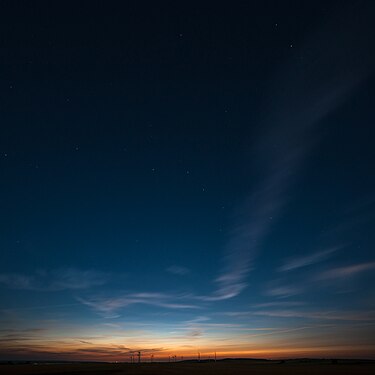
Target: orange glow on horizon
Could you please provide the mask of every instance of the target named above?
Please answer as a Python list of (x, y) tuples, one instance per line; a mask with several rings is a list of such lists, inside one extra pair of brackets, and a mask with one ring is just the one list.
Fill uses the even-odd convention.
[[(176, 356), (176, 360), (197, 359), (199, 351), (201, 360), (214, 359), (215, 351), (217, 359), (230, 358), (257, 358), (272, 359), (305, 357), (322, 358), (374, 358), (375, 349), (375, 345), (364, 346), (360, 347), (356, 346), (341, 345), (331, 346), (303, 346), (295, 347), (291, 346), (277, 347), (268, 346), (270, 347), (248, 348), (244, 347), (231, 350), (230, 346), (226, 347), (218, 343), (216, 350), (213, 346), (199, 346), (192, 348), (187, 348), (183, 346), (155, 348), (143, 346), (142, 348), (134, 346), (131, 352), (126, 346), (112, 343), (102, 344), (81, 344), (55, 341), (51, 342), (46, 341), (42, 342), (36, 342), (22, 345), (23, 349), (22, 352), (25, 357), (32, 356), (36, 357), (42, 353), (45, 358), (49, 359), (103, 361), (120, 361), (129, 362), (132, 353), (136, 354), (140, 349), (142, 361), (146, 362), (151, 360), (151, 355), (153, 355), (153, 361), (167, 361), (172, 357)], [(11, 353), (12, 347), (20, 352), (19, 348), (11, 344), (7, 349)]]

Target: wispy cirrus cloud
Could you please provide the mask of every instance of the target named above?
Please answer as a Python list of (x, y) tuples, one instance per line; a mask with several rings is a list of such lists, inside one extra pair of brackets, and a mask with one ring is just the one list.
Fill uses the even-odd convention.
[(252, 305), (252, 307), (256, 308), (275, 307), (290, 307), (301, 306), (305, 305), (305, 302), (297, 301), (273, 301), (275, 302), (270, 302), (260, 303)]
[[(279, 299), (287, 298), (304, 293), (306, 291), (307, 285), (304, 280), (297, 283), (285, 280), (286, 279), (275, 279), (268, 281), (263, 290), (263, 296), (273, 297), (273, 300), (269, 303), (274, 303), (276, 304), (280, 302)], [(274, 299), (278, 299), (275, 301)]]
[(201, 306), (183, 302), (185, 301), (185, 296), (172, 295), (164, 293), (155, 293), (146, 292), (142, 293), (125, 293), (117, 297), (104, 297), (82, 298), (77, 298), (81, 303), (93, 309), (105, 318), (116, 318), (120, 316), (120, 311), (129, 306), (137, 304), (145, 304), (170, 309), (197, 309)]
[(93, 270), (82, 270), (74, 268), (67, 268), (65, 269), (61, 269), (48, 271), (44, 270), (39, 271), (31, 275), (27, 275), (15, 273), (6, 273), (0, 274), (0, 285), (13, 289), (36, 291), (52, 291), (71, 290), (86, 289), (105, 284), (110, 277), (105, 273)]
[(327, 320), (350, 321), (375, 321), (375, 311), (362, 311), (364, 310), (356, 311), (314, 311), (294, 310), (290, 309), (280, 310), (275, 310), (271, 309), (269, 310), (261, 310), (252, 312), (253, 315), (258, 315), (270, 317), (293, 318), (303, 318), (308, 319)]
[(287, 259), (285, 262), (278, 270), (282, 272), (289, 271), (297, 269), (321, 262), (325, 260), (342, 247), (343, 246), (335, 246), (337, 247), (332, 247), (315, 253), (303, 256), (299, 256), (292, 258)]
[[(248, 307), (251, 309), (239, 311), (228, 311), (219, 314), (224, 316), (239, 317), (239, 318), (244, 317), (248, 317), (253, 315), (254, 310), (257, 311), (257, 309), (266, 309), (272, 311), (273, 309), (288, 308), (299, 308), (305, 306), (306, 304), (305, 302), (289, 301), (276, 301), (272, 302), (267, 302), (254, 304)], [(270, 328), (263, 328), (260, 330), (268, 329), (272, 329)], [(254, 330), (253, 328), (250, 330)]]
[[(337, 109), (353, 92), (358, 85), (373, 71), (374, 61), (369, 61), (367, 51), (371, 44), (366, 28), (370, 24), (365, 11), (354, 18), (337, 18), (315, 32), (298, 51), (298, 56), (321, 56), (302, 67), (299, 58), (290, 59), (272, 79), (267, 93), (270, 99), (268, 111), (264, 117), (260, 133), (253, 138), (252, 159), (244, 161), (258, 171), (258, 182), (250, 190), (248, 197), (235, 213), (223, 259), (223, 267), (219, 275), (215, 280), (216, 289), (211, 295), (204, 297), (208, 301), (222, 300), (235, 297), (247, 287), (247, 277), (253, 266), (253, 261), (272, 225), (281, 215), (288, 200), (288, 193), (296, 178), (299, 171), (319, 138), (319, 125), (322, 119)], [(319, 257), (328, 256), (328, 252), (309, 259), (303, 259), (284, 266), (285, 271), (318, 261)], [(337, 29), (342, 30), (339, 35)]]
[(281, 285), (279, 286), (272, 287), (268, 289), (267, 289), (265, 293), (267, 296), (279, 298), (285, 298), (300, 294), (304, 291), (304, 288), (300, 286), (286, 285)]
[(375, 262), (367, 262), (365, 263), (355, 264), (348, 266), (338, 267), (322, 272), (316, 276), (317, 281), (318, 280), (341, 279), (352, 277), (357, 275), (363, 272), (373, 270), (375, 269)]

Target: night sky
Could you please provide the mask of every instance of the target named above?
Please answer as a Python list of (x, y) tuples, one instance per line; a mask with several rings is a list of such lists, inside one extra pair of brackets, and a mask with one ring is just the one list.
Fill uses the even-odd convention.
[(163, 361), (174, 355), (186, 358), (201, 356), (283, 358), (300, 357), (375, 358), (375, 141), (375, 52), (374, 1), (258, 1), (200, 2), (164, 1), (82, 2), (0, 1), (0, 360), (128, 360), (134, 350)]

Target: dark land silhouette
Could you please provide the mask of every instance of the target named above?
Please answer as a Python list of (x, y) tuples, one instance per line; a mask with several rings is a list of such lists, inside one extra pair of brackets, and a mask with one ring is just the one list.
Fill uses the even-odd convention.
[(362, 375), (375, 374), (375, 360), (349, 360), (323, 359), (325, 360), (311, 359), (276, 360), (242, 359), (223, 359), (216, 362), (212, 361), (183, 361), (171, 363), (166, 362), (144, 363), (132, 363), (74, 362), (61, 362), (57, 363), (49, 362), (29, 362), (25, 363), (17, 362), (2, 363), (0, 370), (2, 374), (26, 375), (30, 374), (37, 375), (59, 374), (72, 375), (99, 375), (116, 374), (120, 375), (124, 374), (135, 375), (141, 374), (150, 375), (191, 375), (223, 375), (236, 374), (240, 375), (244, 374), (265, 375), (272, 374), (289, 375), (299, 374), (314, 375), (339, 374)]

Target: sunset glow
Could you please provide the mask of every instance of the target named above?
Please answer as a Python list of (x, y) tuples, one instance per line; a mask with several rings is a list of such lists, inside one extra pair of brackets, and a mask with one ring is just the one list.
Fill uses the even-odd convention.
[(68, 2), (2, 1), (0, 7), (0, 231), (0, 364), (5, 362), (42, 361), (129, 361), (158, 362), (236, 358), (326, 358), (375, 359), (375, 79), (375, 1), (285, 1), (261, 0), (223, 3), (157, 2)]

